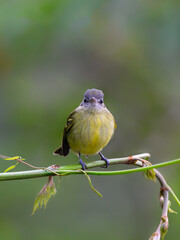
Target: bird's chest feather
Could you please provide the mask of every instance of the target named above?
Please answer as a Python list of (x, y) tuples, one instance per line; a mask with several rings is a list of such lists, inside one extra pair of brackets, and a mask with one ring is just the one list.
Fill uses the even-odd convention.
[(78, 151), (85, 154), (93, 154), (99, 151), (108, 143), (112, 136), (114, 131), (114, 120), (112, 116), (109, 112), (104, 112), (103, 114), (101, 113), (88, 113), (86, 114), (80, 113), (76, 116), (76, 120), (70, 132), (68, 139), (69, 144), (73, 151), (77, 152)]

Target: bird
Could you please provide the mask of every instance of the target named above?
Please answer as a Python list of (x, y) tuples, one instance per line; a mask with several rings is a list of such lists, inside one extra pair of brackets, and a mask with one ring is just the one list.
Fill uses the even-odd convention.
[(79, 161), (84, 171), (87, 166), (82, 160), (81, 157), (82, 154), (87, 157), (90, 155), (99, 154), (102, 160), (106, 163), (101, 166), (107, 168), (109, 164), (109, 160), (102, 154), (102, 150), (108, 143), (112, 137), (117, 126), (114, 118), (110, 111), (106, 107), (104, 103), (104, 95), (102, 91), (94, 88), (86, 90), (81, 104), (73, 111), (72, 111), (67, 120), (67, 122), (64, 128), (62, 140), (62, 145), (56, 149), (53, 153), (55, 155), (68, 156), (70, 149), (79, 156)]

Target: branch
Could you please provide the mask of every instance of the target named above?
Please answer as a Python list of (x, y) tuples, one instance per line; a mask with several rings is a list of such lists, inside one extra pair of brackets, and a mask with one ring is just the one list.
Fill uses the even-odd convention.
[(160, 172), (155, 169), (156, 176), (159, 181), (161, 186), (160, 191), (160, 203), (162, 207), (162, 210), (161, 219), (157, 229), (152, 235), (149, 239), (150, 240), (160, 240), (160, 239), (162, 235), (162, 239), (164, 239), (164, 237), (167, 232), (169, 224), (168, 222), (168, 218), (169, 202), (168, 198), (169, 192), (168, 194), (169, 188), (169, 187), (166, 182), (164, 178)]
[[(32, 168), (39, 169), (37, 170), (24, 171), (12, 172), (0, 173), (0, 181), (14, 180), (25, 179), (33, 178), (44, 177), (52, 175), (55, 175), (55, 173), (62, 174), (62, 173), (75, 174), (83, 174), (82, 172), (76, 171), (82, 168), (83, 167), (79, 164), (69, 165), (59, 167), (59, 168), (51, 166), (47, 168), (43, 167), (36, 167), (29, 164), (23, 161), (22, 161), (21, 157), (18, 156), (10, 158), (6, 156), (0, 155), (0, 158), (2, 158), (6, 160), (15, 160), (17, 161), (25, 164)], [(110, 165), (120, 164), (124, 164), (128, 162), (130, 157), (123, 157), (125, 158), (120, 158), (108, 159), (110, 163)], [(104, 161), (100, 160), (92, 162), (86, 164), (88, 168), (98, 167), (104, 165)], [(149, 153), (144, 153), (142, 154), (134, 155), (133, 157), (137, 158), (141, 158), (145, 160), (147, 160), (151, 157)], [(89, 174), (98, 175), (99, 175), (97, 171), (97, 174), (93, 172)], [(54, 171), (52, 173), (51, 169), (52, 170)], [(85, 171), (88, 172), (90, 171)]]
[[(60, 166), (53, 165), (47, 168), (42, 167), (35, 167), (25, 162), (19, 156), (10, 158), (0, 155), (0, 157), (6, 160), (15, 160), (19, 162), (23, 163), (38, 170), (25, 171), (13, 172), (0, 173), (0, 181), (14, 180), (23, 179), (35, 178), (42, 177), (51, 176), (50, 180), (48, 182), (42, 190), (46, 192), (46, 195), (49, 194), (48, 197), (55, 194), (52, 176), (56, 175), (62, 176), (72, 174), (85, 174), (89, 182), (91, 187), (96, 193), (100, 194), (92, 185), (89, 175), (117, 175), (126, 174), (143, 171), (146, 177), (150, 179), (155, 181), (155, 177), (160, 183), (160, 204), (162, 208), (162, 211), (160, 223), (156, 231), (152, 235), (148, 240), (160, 240), (161, 236), (163, 240), (168, 228), (168, 211), (172, 211), (169, 207), (170, 203), (168, 197), (170, 191), (180, 207), (180, 202), (175, 194), (166, 182), (164, 178), (161, 174), (156, 168), (162, 167), (175, 164), (180, 163), (180, 159), (165, 162), (153, 165), (147, 161), (150, 157), (150, 153), (145, 153), (136, 155), (122, 158), (108, 159), (110, 164), (110, 165), (121, 164), (129, 164), (137, 166), (140, 166), (140, 168), (135, 168), (126, 170), (108, 171), (81, 171), (81, 165), (74, 165)], [(37, 198), (35, 202), (36, 204), (33, 210), (33, 215), (40, 202), (41, 206), (44, 200), (46, 205), (48, 201), (41, 191)], [(96, 161), (92, 162), (86, 164), (88, 168), (103, 166), (105, 163), (101, 160)], [(52, 191), (47, 191), (47, 185), (50, 190)]]
[[(70, 165), (62, 166), (58, 168), (56, 166), (55, 170), (53, 167), (45, 168), (43, 167), (37, 170), (24, 171), (12, 172), (0, 173), (0, 181), (15, 180), (24, 179), (35, 178), (44, 177), (52, 175), (55, 175), (55, 173), (62, 174), (64, 173), (69, 174), (84, 174), (81, 172), (76, 170), (78, 170), (82, 168), (82, 166), (78, 164), (77, 165), (73, 164), (75, 165)], [(156, 168), (164, 167), (166, 166), (175, 164), (180, 163), (180, 159), (176, 159), (174, 160), (173, 160), (157, 164), (156, 164), (141, 168), (123, 170), (111, 171), (91, 171), (87, 170), (86, 173), (89, 175), (116, 175), (127, 174), (136, 172), (140, 172)], [(144, 153), (142, 154), (134, 155), (130, 157), (119, 158), (109, 159), (110, 165), (121, 164), (130, 164), (130, 159), (133, 159), (132, 158), (137, 160), (136, 165), (138, 165), (138, 161), (142, 162), (138, 160), (139, 159), (149, 160), (150, 154), (148, 153)], [(92, 162), (86, 164), (88, 168), (98, 167), (104, 165), (104, 161), (100, 160)], [(53, 170), (53, 172), (50, 171)], [(0, 157), (2, 156), (1, 154)]]

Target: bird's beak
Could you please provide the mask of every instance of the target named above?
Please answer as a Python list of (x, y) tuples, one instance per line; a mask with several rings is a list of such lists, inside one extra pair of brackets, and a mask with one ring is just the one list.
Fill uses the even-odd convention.
[(91, 104), (92, 103), (96, 103), (97, 101), (97, 99), (93, 97), (90, 99)]

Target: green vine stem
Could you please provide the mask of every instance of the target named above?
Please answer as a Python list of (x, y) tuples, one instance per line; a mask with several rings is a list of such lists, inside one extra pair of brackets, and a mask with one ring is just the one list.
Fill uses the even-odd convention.
[[(20, 171), (16, 172), (12, 172), (0, 173), (0, 181), (16, 180), (25, 179), (44, 177), (49, 176), (56, 175), (83, 174), (83, 172), (81, 171), (76, 171), (80, 169), (81, 169), (81, 165), (77, 164), (73, 164), (75, 165), (69, 165), (53, 168), (53, 166), (46, 168), (42, 167), (34, 167), (38, 169), (39, 170)], [(87, 175), (119, 175), (145, 171), (149, 170), (163, 167), (180, 163), (180, 159), (176, 159), (169, 161), (165, 162), (147, 166), (143, 167), (123, 170), (107, 171), (92, 171), (86, 170)], [(121, 164), (131, 164), (132, 159), (136, 160), (136, 165), (142, 166), (142, 162), (138, 160), (141, 159), (147, 160), (151, 157), (149, 153), (141, 153), (143, 154), (134, 155), (129, 157), (117, 158), (109, 159), (110, 165)], [(99, 160), (97, 161), (91, 162), (86, 164), (88, 168), (98, 167), (103, 165), (105, 161)], [(171, 188), (168, 185), (168, 189), (171, 193), (178, 205), (180, 206), (180, 202), (179, 200)], [(4, 158), (7, 156), (0, 155), (0, 158)], [(27, 165), (31, 167), (33, 167), (33, 166), (24, 162)], [(19, 161), (19, 159), (15, 160)]]
[[(69, 174), (84, 174), (80, 171), (76, 171), (80, 169), (81, 169), (81, 165), (77, 164), (73, 164), (75, 165), (70, 165), (62, 166), (58, 168), (54, 169), (53, 167), (46, 168), (42, 167), (41, 169), (35, 170), (24, 171), (12, 172), (0, 173), (0, 181), (16, 180), (23, 179), (35, 178), (44, 177), (52, 175), (55, 175), (55, 173), (62, 174), (64, 173)], [(180, 159), (176, 159), (174, 160), (173, 160), (148, 166), (141, 168), (136, 168), (123, 170), (107, 171), (92, 171), (86, 170), (87, 175), (118, 175), (127, 174), (149, 170), (163, 167), (180, 163)], [(110, 165), (121, 164), (128, 164), (129, 159), (132, 158), (136, 159), (140, 158), (145, 160), (149, 160), (150, 154), (148, 153), (144, 153), (142, 154), (134, 155), (130, 157), (118, 158), (108, 159), (110, 163)], [(97, 161), (91, 162), (86, 164), (88, 168), (98, 167), (103, 165), (105, 161), (99, 160)], [(50, 171), (53, 169), (54, 173)]]

